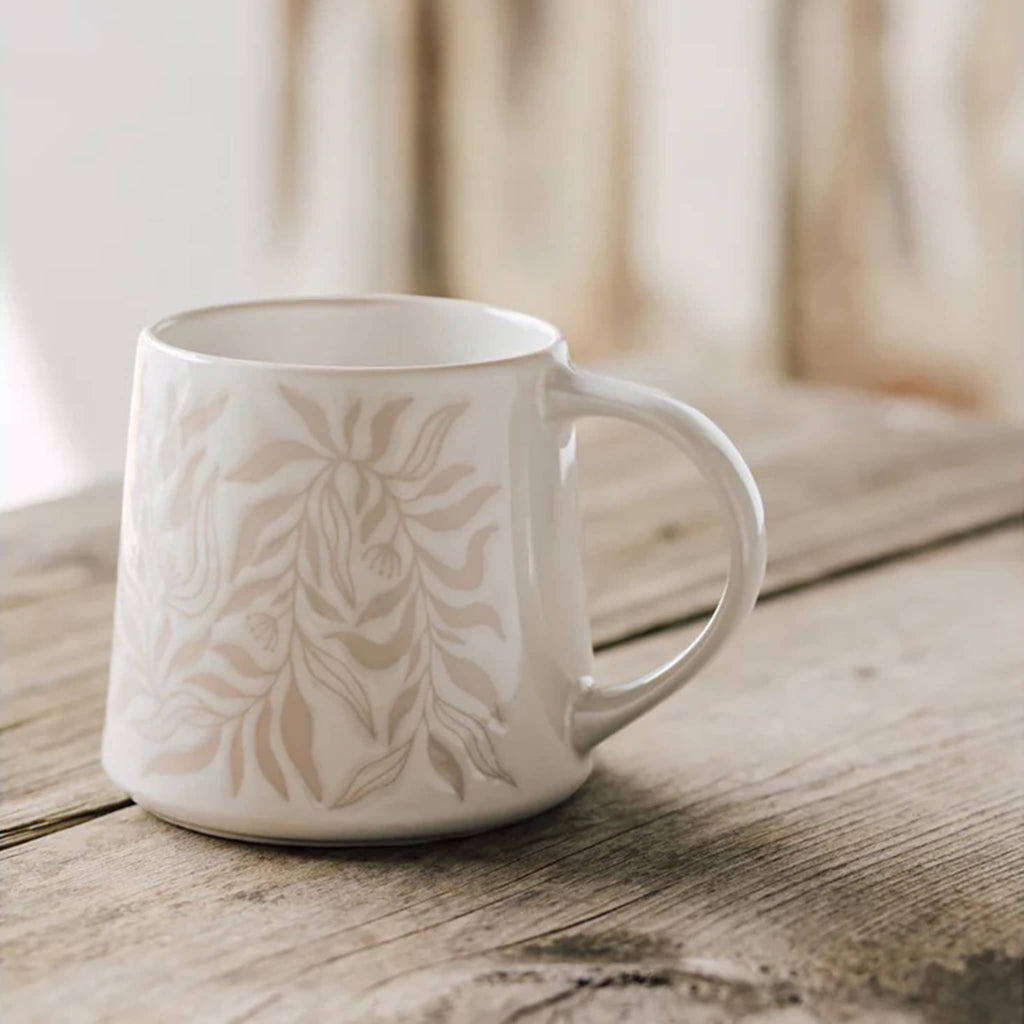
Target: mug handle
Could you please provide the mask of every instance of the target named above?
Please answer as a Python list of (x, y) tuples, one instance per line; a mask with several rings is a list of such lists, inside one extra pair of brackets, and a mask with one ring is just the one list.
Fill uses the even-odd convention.
[(699, 635), (688, 646), (665, 664), (640, 678), (606, 687), (587, 686), (577, 700), (572, 721), (573, 743), (582, 754), (681, 688), (709, 661), (753, 607), (765, 573), (766, 547), (763, 506), (754, 478), (734, 445), (710, 419), (695, 409), (655, 389), (583, 371), (568, 365), (560, 365), (547, 380), (547, 410), (550, 417), (610, 416), (624, 419), (652, 429), (688, 455), (714, 492), (726, 516), (730, 551), (729, 569), (725, 587), (713, 614)]

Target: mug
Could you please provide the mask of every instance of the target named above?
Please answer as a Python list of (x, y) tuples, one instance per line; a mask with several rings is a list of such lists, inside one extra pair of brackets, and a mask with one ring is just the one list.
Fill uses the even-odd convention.
[[(257, 841), (336, 844), (401, 842), (474, 832), (532, 815), (568, 797), (587, 779), (595, 745), (675, 691), (705, 664), (752, 607), (764, 574), (765, 543), (762, 505), (752, 475), (726, 436), (701, 413), (655, 390), (578, 370), (558, 329), (527, 316), (465, 301), (404, 295), (226, 305), (168, 318), (143, 332), (138, 345), (127, 455), (110, 682), (103, 745), (104, 769), (140, 806), (169, 821), (208, 833)], [(673, 660), (643, 678), (608, 687), (595, 685), (582, 571), (576, 481), (574, 419), (586, 415), (616, 416), (644, 425), (678, 445), (697, 465), (722, 504), (732, 551), (724, 593), (703, 632)]]

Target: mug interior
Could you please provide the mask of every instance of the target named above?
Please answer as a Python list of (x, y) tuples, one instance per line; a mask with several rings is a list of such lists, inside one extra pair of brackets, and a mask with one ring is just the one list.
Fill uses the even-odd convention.
[(561, 339), (555, 327), (529, 316), (468, 301), (413, 296), (383, 295), (351, 298), (285, 300), (216, 307), (185, 313), (161, 321), (143, 333), (163, 346), (213, 359), (320, 367), (401, 369), (480, 364), (525, 357), (548, 350)]

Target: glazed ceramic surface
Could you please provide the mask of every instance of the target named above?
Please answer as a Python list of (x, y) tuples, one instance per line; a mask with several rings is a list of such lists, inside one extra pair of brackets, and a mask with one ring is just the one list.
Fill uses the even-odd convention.
[[(224, 307), (169, 319), (143, 333), (138, 349), (126, 472), (114, 639), (103, 757), (107, 773), (142, 805), (175, 822), (220, 834), (293, 842), (386, 842), (474, 831), (532, 814), (568, 796), (587, 778), (593, 745), (675, 690), (703, 664), (751, 607), (764, 571), (763, 515), (753, 479), (728, 440), (698, 412), (655, 391), (578, 372), (555, 328), (530, 318), (452, 300), (370, 297)], [(584, 414), (624, 415), (674, 440), (696, 461), (722, 500), (731, 537), (730, 575), (720, 606), (696, 643), (651, 676), (609, 688), (595, 688), (580, 557), (573, 418)]]

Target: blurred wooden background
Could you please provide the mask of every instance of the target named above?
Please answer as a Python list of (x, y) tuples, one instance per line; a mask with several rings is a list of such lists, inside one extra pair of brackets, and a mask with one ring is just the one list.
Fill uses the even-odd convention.
[[(285, 0), (281, 10), (276, 239), (280, 261), (300, 280), (309, 267), (358, 252), (374, 286), (469, 296), (529, 310), (559, 323), (583, 358), (636, 346), (685, 346), (695, 363), (744, 371), (766, 371), (922, 396), (997, 414), (1024, 412), (1023, 296), (1024, 5), (1017, 0), (763, 0), (733, 7), (732, 25), (709, 19), (703, 5), (659, 0)], [(742, 188), (743, 203), (714, 222), (702, 217), (702, 205), (729, 166), (701, 165), (710, 132), (736, 131), (736, 117), (750, 122), (735, 144), (735, 164), (752, 159), (761, 172)], [(715, 233), (738, 228), (760, 252), (738, 270), (734, 311)], [(722, 316), (702, 316), (686, 291), (694, 273), (716, 274)], [(756, 109), (736, 105), (729, 83), (741, 71), (763, 83)], [(708, 65), (702, 96), (686, 92), (693, 61)], [(375, 153), (353, 181), (352, 151)], [(715, 31), (733, 33), (729, 49), (716, 49)], [(340, 210), (343, 179), (349, 213)]]
[(264, 297), (385, 291), (445, 293), (513, 306), (549, 318), (564, 328), (578, 357), (590, 360), (626, 349), (665, 350), (703, 375), (790, 375), (930, 398), (992, 416), (1024, 416), (1024, 4), (1019, 0), (353, 0), (179, 0), (172, 4), (44, 0), (0, 7), (0, 435), (19, 438), (0, 477), (0, 509), (66, 493), (121, 473), (134, 341), (141, 326), (180, 309)]

